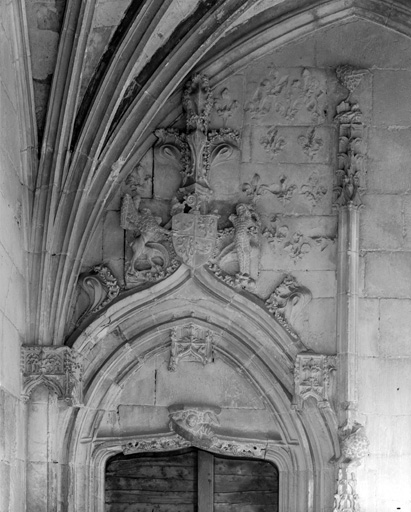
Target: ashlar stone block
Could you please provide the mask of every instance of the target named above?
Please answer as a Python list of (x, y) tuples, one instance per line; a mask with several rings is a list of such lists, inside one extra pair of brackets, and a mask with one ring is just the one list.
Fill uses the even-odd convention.
[(364, 258), (365, 264), (365, 292), (368, 297), (401, 298), (409, 298), (411, 295), (411, 252), (378, 252), (366, 253)]
[(395, 357), (411, 356), (410, 329), (411, 307), (411, 299), (382, 299), (380, 302), (380, 329), (379, 350), (381, 355)]

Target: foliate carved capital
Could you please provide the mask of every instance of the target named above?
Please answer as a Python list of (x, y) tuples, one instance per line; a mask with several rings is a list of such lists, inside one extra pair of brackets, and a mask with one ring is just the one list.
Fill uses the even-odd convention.
[(32, 392), (37, 386), (42, 385), (57, 395), (58, 399), (64, 400), (73, 405), (80, 405), (82, 399), (81, 395), (82, 369), (80, 354), (69, 347), (65, 346), (22, 346), (21, 351), (21, 370), (23, 377), (23, 389), (22, 393), (23, 399), (28, 400)]
[(336, 370), (336, 357), (309, 353), (303, 354), (298, 354), (296, 360), (294, 373), (295, 395), (295, 404), (299, 410), (302, 408), (303, 401), (310, 397), (316, 399), (319, 407), (330, 407), (330, 376), (331, 372)]
[(170, 429), (180, 436), (197, 446), (206, 448), (212, 446), (215, 437), (215, 433), (212, 427), (220, 425), (217, 415), (222, 411), (219, 407), (208, 407), (177, 405), (169, 406), (169, 414), (170, 420), (169, 425)]
[(174, 327), (171, 331), (171, 353), (168, 370), (175, 371), (180, 361), (193, 362), (198, 362), (205, 365), (214, 361), (214, 346), (217, 335), (211, 331), (193, 323), (187, 324)]

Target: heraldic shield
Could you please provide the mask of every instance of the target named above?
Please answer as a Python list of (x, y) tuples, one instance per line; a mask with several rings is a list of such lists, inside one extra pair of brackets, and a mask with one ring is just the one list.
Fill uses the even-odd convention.
[(172, 217), (173, 242), (174, 248), (179, 258), (185, 263), (193, 268), (198, 268), (205, 264), (211, 256), (215, 247), (217, 232), (217, 223), (219, 216), (211, 214), (207, 215), (202, 215), (198, 212), (194, 213), (180, 213)]

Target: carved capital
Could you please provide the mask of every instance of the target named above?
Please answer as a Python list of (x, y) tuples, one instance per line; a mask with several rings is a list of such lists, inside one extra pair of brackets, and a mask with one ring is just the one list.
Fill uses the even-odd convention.
[(169, 415), (170, 419), (169, 426), (172, 431), (199, 447), (208, 448), (213, 445), (215, 434), (213, 427), (220, 425), (217, 416), (222, 410), (218, 407), (206, 407), (179, 405), (174, 405), (169, 407)]
[(369, 448), (369, 441), (367, 435), (366, 435), (364, 426), (357, 422), (350, 426), (347, 425), (339, 430), (341, 453), (341, 460), (343, 464), (354, 466), (360, 465), (363, 458), (368, 454)]
[(21, 370), (23, 377), (23, 388), (22, 393), (23, 399), (28, 400), (33, 390), (39, 385), (43, 385), (57, 395), (58, 399), (66, 401), (72, 405), (80, 405), (82, 398), (81, 394), (82, 366), (80, 359), (80, 355), (72, 349), (66, 346), (36, 346), (22, 346), (21, 351)]
[(168, 370), (175, 371), (180, 361), (193, 362), (198, 362), (205, 365), (214, 361), (214, 346), (216, 339), (216, 335), (211, 331), (193, 323), (182, 325), (173, 328), (171, 332), (171, 353)]
[(309, 353), (298, 354), (296, 360), (294, 373), (295, 395), (294, 400), (298, 409), (302, 408), (303, 401), (312, 396), (316, 400), (319, 407), (329, 407), (330, 391), (330, 376), (331, 372), (336, 370), (336, 357)]

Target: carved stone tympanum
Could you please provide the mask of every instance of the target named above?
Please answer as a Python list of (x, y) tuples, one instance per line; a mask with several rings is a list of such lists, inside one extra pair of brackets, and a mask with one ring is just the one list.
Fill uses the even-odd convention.
[(79, 405), (82, 399), (81, 394), (82, 366), (80, 360), (80, 355), (72, 349), (66, 346), (22, 346), (21, 351), (21, 370), (23, 377), (23, 388), (22, 395), (25, 400), (29, 399), (32, 392), (37, 386), (43, 385), (48, 389), (56, 394), (59, 399), (65, 400), (73, 405)]
[(204, 365), (214, 361), (214, 341), (215, 334), (209, 330), (192, 323), (184, 325), (181, 325), (173, 328), (171, 332), (171, 355), (169, 365), (169, 371), (175, 371), (180, 361), (193, 362), (198, 362)]

